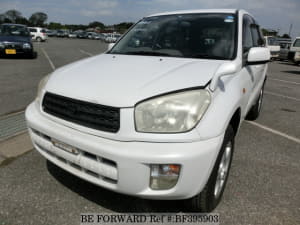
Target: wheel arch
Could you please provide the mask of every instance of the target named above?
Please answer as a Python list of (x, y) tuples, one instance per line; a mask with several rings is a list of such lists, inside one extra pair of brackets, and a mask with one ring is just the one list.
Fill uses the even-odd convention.
[(234, 131), (235, 136), (236, 135), (239, 129), (241, 121), (241, 109), (240, 107), (237, 109), (236, 110), (232, 116), (230, 120), (229, 125), (231, 125)]

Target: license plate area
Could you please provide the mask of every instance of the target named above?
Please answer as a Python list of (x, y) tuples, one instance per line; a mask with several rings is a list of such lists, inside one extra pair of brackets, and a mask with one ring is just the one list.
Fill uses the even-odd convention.
[(51, 139), (52, 144), (56, 147), (61, 149), (72, 154), (78, 155), (79, 153), (78, 149), (74, 147), (67, 144), (61, 142), (55, 139)]
[(14, 49), (5, 49), (5, 53), (8, 54), (16, 54), (16, 50)]

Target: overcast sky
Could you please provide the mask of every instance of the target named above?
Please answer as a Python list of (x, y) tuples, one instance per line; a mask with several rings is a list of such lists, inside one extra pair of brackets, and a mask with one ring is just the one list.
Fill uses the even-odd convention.
[(21, 11), (24, 17), (28, 17), (33, 13), (37, 11), (41, 11), (48, 14), (48, 22), (60, 22), (64, 24), (87, 24), (93, 21), (100, 21), (108, 25), (126, 21), (129, 22), (135, 22), (142, 17), (153, 13), (185, 9), (225, 8), (238, 8), (247, 10), (254, 16), (263, 27), (271, 29), (279, 30), (280, 34), (288, 33), (290, 24), (293, 24), (292, 37), (300, 36), (300, 0), (0, 0), (0, 14), (10, 9), (15, 9)]

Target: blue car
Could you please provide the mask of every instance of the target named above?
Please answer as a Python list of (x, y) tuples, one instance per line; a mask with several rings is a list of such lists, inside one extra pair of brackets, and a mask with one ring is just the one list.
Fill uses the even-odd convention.
[(31, 41), (31, 37), (29, 31), (25, 25), (15, 24), (1, 24), (0, 27), (0, 55), (3, 56), (7, 56), (22, 55), (27, 57), (34, 58), (36, 57), (36, 53), (34, 51), (33, 46)]

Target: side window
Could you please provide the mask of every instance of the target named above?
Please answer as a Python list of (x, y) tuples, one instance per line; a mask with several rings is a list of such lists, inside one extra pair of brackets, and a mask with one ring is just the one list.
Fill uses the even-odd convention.
[(251, 26), (252, 22), (248, 16), (246, 14), (243, 19), (243, 51), (244, 53), (248, 52), (251, 47), (253, 47), (253, 40), (251, 30)]
[(258, 29), (259, 34), (261, 41), (260, 39), (261, 43), (261, 47), (265, 47), (266, 46), (265, 39), (263, 35), (262, 31), (259, 26)]
[(262, 46), (262, 43), (260, 35), (258, 26), (254, 24), (251, 25), (251, 30), (253, 42), (253, 46), (255, 47), (259, 47)]

